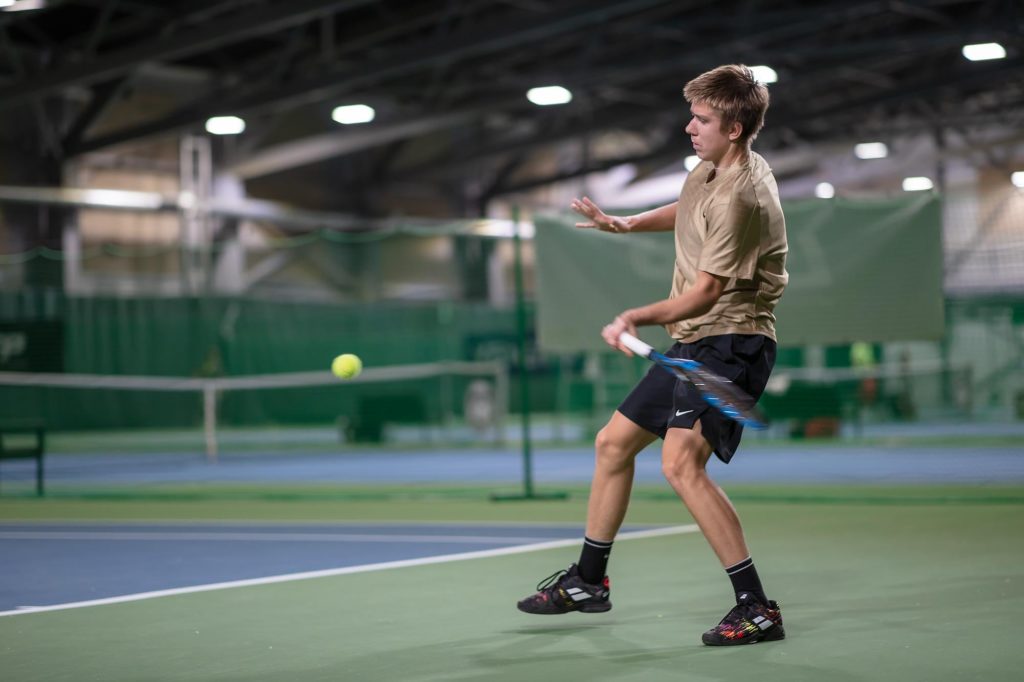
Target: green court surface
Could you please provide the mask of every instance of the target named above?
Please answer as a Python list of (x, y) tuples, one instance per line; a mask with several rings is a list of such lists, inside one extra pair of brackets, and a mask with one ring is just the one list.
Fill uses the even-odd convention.
[[(734, 490), (755, 558), (771, 596), (782, 602), (788, 639), (730, 650), (702, 647), (699, 634), (723, 616), (731, 599), (726, 578), (699, 533), (620, 541), (611, 561), (613, 611), (604, 614), (539, 617), (519, 613), (513, 605), (542, 578), (576, 558), (574, 547), (166, 597), (126, 603), (0, 618), (0, 669), (4, 680), (775, 680), (986, 680), (1016, 678), (1020, 668), (1017, 616), (1024, 608), (1024, 500), (1021, 489), (979, 487), (893, 489), (796, 487)], [(494, 503), (472, 495), (374, 499), (330, 498), (323, 490), (318, 498), (278, 501), (262, 499), (12, 499), (0, 501), (0, 514), (5, 520), (55, 518), (254, 518), (581, 521), (585, 499), (576, 493), (568, 501)], [(681, 506), (655, 489), (638, 493), (627, 522), (689, 524)]]

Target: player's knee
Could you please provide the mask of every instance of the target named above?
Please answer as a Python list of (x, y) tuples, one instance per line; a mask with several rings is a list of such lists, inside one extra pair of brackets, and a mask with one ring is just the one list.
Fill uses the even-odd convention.
[(610, 428), (606, 427), (600, 430), (595, 439), (595, 456), (598, 465), (615, 469), (628, 465), (634, 456), (629, 444), (616, 436)]
[(685, 487), (700, 481), (706, 474), (704, 467), (704, 458), (701, 449), (696, 447), (686, 447), (673, 452), (663, 454), (662, 461), (662, 472), (666, 479), (676, 487)]

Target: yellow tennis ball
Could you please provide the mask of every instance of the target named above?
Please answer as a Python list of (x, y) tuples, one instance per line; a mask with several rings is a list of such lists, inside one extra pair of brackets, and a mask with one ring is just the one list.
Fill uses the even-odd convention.
[(342, 354), (334, 358), (331, 366), (332, 372), (338, 377), (344, 379), (350, 379), (359, 375), (362, 370), (362, 362), (360, 358), (353, 354)]

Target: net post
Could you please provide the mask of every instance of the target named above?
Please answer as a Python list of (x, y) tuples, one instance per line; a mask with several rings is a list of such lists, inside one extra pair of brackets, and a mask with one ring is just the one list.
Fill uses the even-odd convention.
[(212, 463), (217, 462), (218, 458), (216, 430), (216, 409), (217, 387), (215, 382), (209, 381), (203, 383), (203, 417), (204, 427), (205, 449), (207, 460)]
[(527, 367), (525, 294), (523, 278), (521, 230), (518, 205), (512, 207), (514, 256), (514, 273), (518, 358), (518, 376), (520, 383), (520, 398), (522, 434), (523, 482), (523, 492), (526, 497), (533, 497), (532, 453), (530, 425), (530, 402)]
[(538, 494), (534, 491), (533, 480), (532, 451), (530, 424), (530, 399), (528, 386), (526, 337), (527, 333), (527, 322), (522, 257), (522, 245), (519, 207), (515, 204), (512, 208), (514, 267), (514, 278), (516, 309), (518, 364), (518, 377), (520, 384), (520, 397), (522, 433), (523, 493), (511, 495), (492, 494), (491, 499), (495, 501), (512, 500), (562, 499), (568, 496), (563, 492)]
[(500, 445), (505, 444), (505, 424), (508, 414), (509, 380), (507, 367), (502, 362), (496, 362), (494, 368), (495, 390), (495, 405), (496, 409), (495, 422), (495, 436), (496, 442)]
[(445, 370), (440, 377), (441, 424), (440, 425), (442, 432), (447, 429), (451, 429), (454, 422), (454, 407), (452, 373), (449, 362), (444, 363)]

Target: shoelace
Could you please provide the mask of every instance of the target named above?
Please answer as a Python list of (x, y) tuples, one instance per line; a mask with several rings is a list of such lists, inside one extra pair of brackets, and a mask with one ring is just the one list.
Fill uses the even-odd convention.
[(537, 591), (543, 591), (548, 588), (557, 583), (560, 578), (567, 573), (567, 569), (562, 569), (549, 576), (538, 583), (537, 587)]
[(726, 615), (719, 624), (737, 624), (745, 620), (744, 607), (738, 604), (737, 603)]

